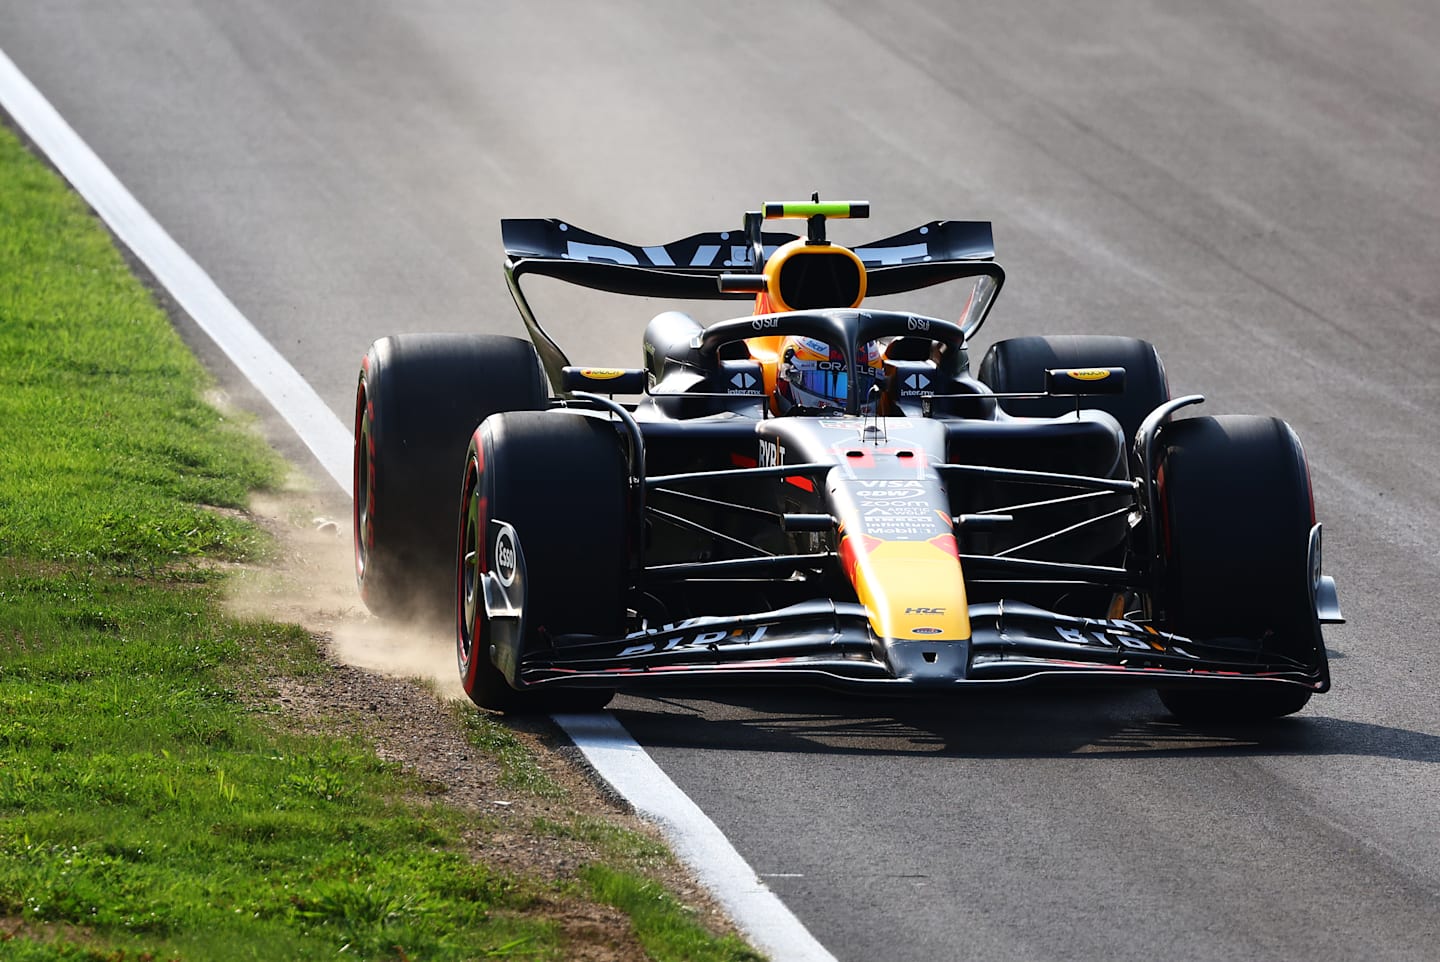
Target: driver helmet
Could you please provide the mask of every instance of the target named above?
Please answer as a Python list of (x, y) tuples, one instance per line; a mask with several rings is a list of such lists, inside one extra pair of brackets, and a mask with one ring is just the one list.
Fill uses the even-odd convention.
[[(844, 411), (850, 387), (843, 357), (840, 351), (817, 339), (806, 336), (793, 335), (783, 338), (778, 353), (779, 361), (776, 382), (776, 409), (783, 414), (798, 409)], [(883, 344), (873, 341), (862, 346), (856, 358), (858, 387), (862, 406), (872, 386), (879, 381), (883, 366)]]

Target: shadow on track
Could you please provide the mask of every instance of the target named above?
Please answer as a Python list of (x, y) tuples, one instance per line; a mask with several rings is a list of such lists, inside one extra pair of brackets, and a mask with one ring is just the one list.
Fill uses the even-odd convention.
[(623, 698), (612, 707), (617, 717), (642, 744), (676, 748), (832, 754), (869, 754), (995, 758), (1014, 757), (1190, 757), (1198, 754), (1248, 756), (1311, 755), (1352, 755), (1440, 763), (1440, 735), (1323, 717), (1323, 697), (1297, 716), (1240, 726), (1197, 726), (1182, 724), (1167, 715), (1151, 692), (1106, 693), (1068, 692), (984, 694), (958, 699), (914, 701), (863, 701), (823, 693), (731, 692), (707, 693), (705, 698)]

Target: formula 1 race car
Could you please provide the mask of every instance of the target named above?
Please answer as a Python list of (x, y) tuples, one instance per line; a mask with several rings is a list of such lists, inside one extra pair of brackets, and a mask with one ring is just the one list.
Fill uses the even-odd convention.
[[(375, 342), (360, 369), (355, 428), (355, 538), (359, 588), (376, 614), (439, 613), (454, 620), (463, 686), (477, 705), (503, 711), (598, 709), (618, 690), (729, 685), (814, 685), (891, 694), (931, 694), (1044, 683), (1146, 686), (1180, 718), (1239, 720), (1292, 714), (1330, 683), (1321, 624), (1342, 622), (1333, 580), (1323, 574), (1307, 464), (1296, 434), (1280, 419), (1252, 416), (1172, 417), (1202, 396), (1171, 397), (1159, 355), (1148, 342), (1121, 336), (1016, 337), (993, 344), (972, 375), (968, 347), (1003, 284), (988, 222), (937, 221), (854, 249), (828, 240), (827, 220), (868, 216), (866, 203), (821, 203), (818, 197), (747, 213), (740, 231), (704, 233), (659, 246), (628, 245), (553, 219), (503, 220), (506, 279), (531, 340), (476, 334), (396, 335)], [(751, 300), (750, 313), (705, 325), (673, 309), (653, 317), (644, 333), (642, 368), (575, 367), (539, 323), (520, 285), (531, 274), (624, 295), (683, 300)], [(932, 297), (956, 289), (957, 321), (877, 305), (888, 296)], [(764, 230), (771, 219), (804, 219), (804, 236)]]

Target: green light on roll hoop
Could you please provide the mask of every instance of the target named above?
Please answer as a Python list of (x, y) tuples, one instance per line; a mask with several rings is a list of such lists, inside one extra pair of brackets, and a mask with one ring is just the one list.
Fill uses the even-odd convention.
[(868, 218), (870, 206), (869, 202), (766, 202), (763, 206), (764, 218), (770, 219), (808, 218), (818, 216), (832, 218)]

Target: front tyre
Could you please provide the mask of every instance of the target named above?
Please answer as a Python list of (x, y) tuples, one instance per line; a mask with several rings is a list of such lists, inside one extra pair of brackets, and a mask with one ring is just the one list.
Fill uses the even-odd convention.
[(512, 525), (525, 563), (521, 655), (543, 649), (556, 637), (572, 633), (617, 637), (626, 626), (628, 471), (617, 432), (608, 421), (571, 413), (515, 412), (488, 418), (474, 434), (466, 461), (460, 511), (456, 596), (457, 657), (463, 688), (481, 708), (510, 713), (599, 710), (614, 694), (604, 689), (516, 690), (493, 661), (496, 627), (485, 607), (482, 581), (488, 573), (497, 571), (492, 520)]
[(1160, 691), (1159, 696), (1164, 707), (1179, 720), (1199, 724), (1231, 724), (1264, 721), (1297, 713), (1309, 702), (1311, 691), (1297, 686), (1244, 686), (1236, 685), (1204, 690), (1173, 689)]
[[(1270, 417), (1224, 416), (1178, 420), (1163, 428), (1159, 484), (1164, 570), (1160, 598), (1167, 630), (1198, 639), (1235, 639), (1263, 657), (1274, 655), (1308, 667), (1324, 669), (1325, 659), (1309, 585), (1308, 544), (1314, 517), (1308, 468), (1299, 440), (1285, 422)], [(1312, 692), (1302, 686), (1246, 682), (1160, 691), (1161, 702), (1178, 718), (1200, 721), (1246, 721), (1292, 714), (1306, 705)]]

